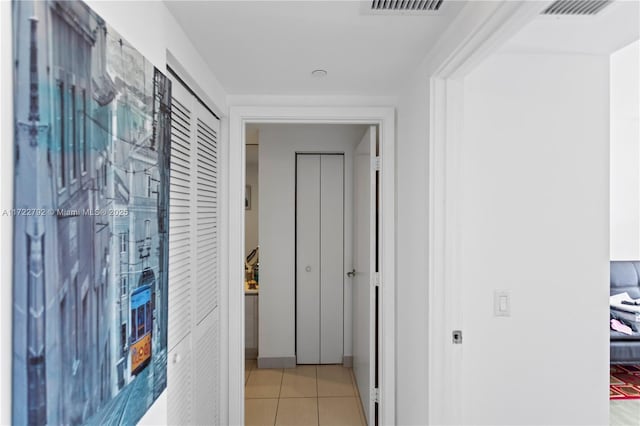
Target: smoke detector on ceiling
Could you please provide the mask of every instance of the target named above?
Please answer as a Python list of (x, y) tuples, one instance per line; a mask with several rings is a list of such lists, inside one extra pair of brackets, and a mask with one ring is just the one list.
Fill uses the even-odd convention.
[(544, 10), (541, 14), (545, 15), (566, 16), (566, 15), (575, 16), (595, 15), (601, 11), (607, 6), (613, 2), (613, 0), (557, 0)]
[(409, 12), (431, 12), (439, 10), (444, 0), (371, 0), (371, 11), (386, 11)]

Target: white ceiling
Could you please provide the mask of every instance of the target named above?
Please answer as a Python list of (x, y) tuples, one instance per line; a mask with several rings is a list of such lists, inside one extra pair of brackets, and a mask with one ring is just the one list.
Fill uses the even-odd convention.
[(594, 16), (540, 16), (528, 24), (506, 44), (502, 50), (509, 52), (544, 52), (565, 53), (610, 54), (626, 46), (640, 38), (640, 2), (636, 0), (617, 0)]
[[(229, 94), (268, 94), (289, 95), (324, 94), (395, 95), (411, 71), (422, 61), (441, 33), (465, 3), (458, 0), (445, 0), (439, 12), (424, 14), (372, 14), (368, 9), (369, 1), (176, 1), (165, 0), (166, 4)], [(324, 78), (313, 78), (310, 72), (315, 69), (326, 69), (329, 74)]]

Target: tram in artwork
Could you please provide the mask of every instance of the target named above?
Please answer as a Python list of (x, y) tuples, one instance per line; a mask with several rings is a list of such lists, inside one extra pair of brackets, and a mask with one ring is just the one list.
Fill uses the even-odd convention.
[[(131, 344), (130, 348), (131, 360), (131, 375), (137, 375), (150, 363), (152, 352), (153, 300), (153, 286), (155, 282), (152, 271), (148, 269), (146, 278), (144, 272), (139, 286), (131, 293)], [(150, 271), (151, 275), (147, 275)]]

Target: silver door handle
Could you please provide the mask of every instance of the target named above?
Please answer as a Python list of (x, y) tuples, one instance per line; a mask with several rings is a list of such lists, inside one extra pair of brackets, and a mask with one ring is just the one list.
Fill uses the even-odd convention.
[(311, 266), (306, 266), (305, 271), (307, 272), (311, 272)]
[(349, 272), (348, 271), (346, 275), (351, 278), (355, 276), (356, 272), (356, 271), (354, 268), (353, 270)]

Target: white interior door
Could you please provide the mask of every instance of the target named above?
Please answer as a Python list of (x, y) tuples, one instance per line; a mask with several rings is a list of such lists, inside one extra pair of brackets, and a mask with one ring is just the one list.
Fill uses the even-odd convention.
[(175, 79), (172, 83), (172, 121), (171, 152), (169, 230), (169, 259), (168, 272), (169, 276), (168, 313), (168, 365), (167, 369), (168, 407), (168, 420), (169, 424), (192, 423), (194, 419), (193, 382), (192, 325), (194, 274), (196, 267), (194, 260), (193, 238), (195, 226), (191, 212), (194, 207), (195, 190), (194, 190), (196, 154), (194, 121), (196, 99)]
[(344, 274), (344, 155), (321, 155), (320, 160), (320, 254), (320, 364), (339, 364), (343, 362)]
[(297, 364), (320, 364), (320, 214), (320, 155), (297, 155), (296, 184), (296, 350)]
[(206, 108), (179, 82), (174, 80), (172, 86), (172, 116), (170, 194), (169, 253), (168, 375), (168, 420), (170, 424), (209, 424), (214, 425), (219, 423), (219, 384), (220, 327), (218, 303), (218, 183), (219, 165), (218, 137), (220, 129), (220, 121)]
[(319, 155), (299, 154), (297, 158), (296, 223), (296, 344), (297, 364), (339, 364), (343, 362), (344, 307), (343, 299), (344, 295), (344, 155)]
[(374, 281), (375, 275), (376, 213), (376, 198), (375, 194), (376, 186), (374, 163), (376, 150), (376, 126), (370, 126), (355, 151), (354, 184), (354, 268), (356, 272), (353, 281), (353, 367), (357, 385), (368, 424), (372, 424), (371, 420), (374, 408), (371, 390), (374, 386), (375, 350), (375, 290)]

